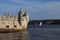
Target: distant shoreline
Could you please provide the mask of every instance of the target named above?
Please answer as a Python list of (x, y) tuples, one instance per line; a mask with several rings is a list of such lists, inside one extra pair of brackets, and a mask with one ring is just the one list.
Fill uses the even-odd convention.
[(39, 24), (41, 22), (44, 24), (56, 24), (56, 25), (60, 24), (60, 19), (48, 19), (46, 20), (31, 20), (30, 19), (29, 24)]

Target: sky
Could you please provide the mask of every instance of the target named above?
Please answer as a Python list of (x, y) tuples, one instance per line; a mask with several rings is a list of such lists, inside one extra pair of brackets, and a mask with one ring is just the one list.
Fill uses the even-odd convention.
[(30, 20), (40, 20), (44, 19), (42, 20), (47, 19), (60, 19), (60, 0), (0, 0), (0, 15), (3, 15), (5, 13), (9, 13), (13, 15), (18, 15), (18, 13), (20, 9), (21, 7), (25, 13), (25, 10), (27, 10), (29, 15)]

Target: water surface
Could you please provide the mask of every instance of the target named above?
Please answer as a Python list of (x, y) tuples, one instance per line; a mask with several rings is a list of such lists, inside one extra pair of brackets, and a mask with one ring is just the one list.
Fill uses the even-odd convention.
[(35, 25), (29, 25), (27, 29), (28, 30), (22, 31), (11, 33), (0, 33), (0, 40), (60, 40), (60, 25), (41, 25), (43, 26)]

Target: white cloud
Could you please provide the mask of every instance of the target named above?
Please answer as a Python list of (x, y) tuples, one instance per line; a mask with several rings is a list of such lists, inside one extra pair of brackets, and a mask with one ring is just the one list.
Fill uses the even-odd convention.
[[(59, 17), (60, 15), (60, 2), (53, 1), (53, 2), (40, 3), (36, 3), (31, 5), (32, 7), (32, 11), (34, 12), (31, 12), (35, 15), (32, 17), (31, 16), (32, 19), (35, 18), (36, 15), (37, 20), (39, 16), (41, 19), (47, 18), (51, 19), (50, 18), (54, 19), (52, 18), (56, 19), (60, 19)], [(30, 15), (31, 15), (31, 14), (30, 13)], [(38, 15), (38, 16), (37, 17), (37, 15)]]
[(39, 3), (41, 4), (38, 3), (34, 5), (35, 7), (43, 9), (59, 9), (60, 7), (60, 2), (49, 2), (45, 3)]
[[(57, 1), (45, 2), (43, 4), (42, 2), (39, 3), (39, 2), (36, 2), (36, 1), (25, 1), (25, 0), (10, 0), (11, 2), (16, 2), (18, 4), (18, 3), (21, 4), (21, 5), (17, 5), (17, 6), (20, 6), (24, 8), (33, 9), (34, 10), (34, 9), (40, 9), (40, 10), (56, 10), (57, 11), (58, 10), (59, 11), (60, 10), (60, 2)], [(13, 6), (13, 5), (12, 5)], [(21, 5), (22, 5), (22, 6)]]
[[(23, 1), (23, 0), (10, 0), (11, 2), (17, 3), (16, 5), (6, 5), (6, 4), (0, 4), (0, 11), (2, 7), (2, 10), (5, 10), (6, 11), (6, 10), (14, 13), (17, 12), (17, 10), (19, 10), (20, 7), (22, 7), (23, 9), (27, 9), (30, 12), (30, 16), (31, 18), (35, 18), (34, 16), (31, 17), (32, 14), (35, 14), (36, 17), (39, 17), (40, 15), (42, 17), (44, 16), (45, 17), (45, 16), (48, 17), (48, 16), (51, 16), (51, 15), (54, 16), (54, 13), (58, 17), (58, 15), (60, 14), (60, 2), (57, 1), (45, 2), (43, 3), (41, 2), (40, 3), (35, 1)], [(47, 16), (42, 14), (48, 14)], [(21, 4), (20, 6), (19, 4)], [(39, 15), (37, 16), (37, 15)], [(17, 5), (18, 4), (18, 5)], [(53, 15), (52, 14), (53, 14)], [(42, 16), (41, 15), (42, 15)]]
[(28, 1), (20, 0), (9, 0), (12, 2), (20, 3), (24, 4), (28, 4), (29, 2)]

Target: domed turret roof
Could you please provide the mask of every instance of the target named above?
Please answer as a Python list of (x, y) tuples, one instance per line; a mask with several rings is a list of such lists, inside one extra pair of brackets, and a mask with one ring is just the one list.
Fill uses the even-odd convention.
[(19, 13), (21, 15), (23, 15), (23, 11), (21, 7)]
[(28, 14), (27, 10), (26, 12), (25, 10), (24, 16), (27, 16)]

